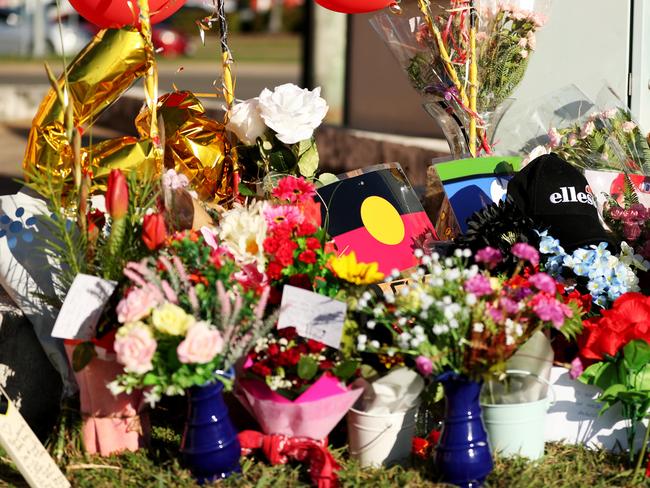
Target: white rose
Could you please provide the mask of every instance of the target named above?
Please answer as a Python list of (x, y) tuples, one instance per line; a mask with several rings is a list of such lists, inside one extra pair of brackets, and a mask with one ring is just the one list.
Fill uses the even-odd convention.
[(290, 82), (276, 87), (273, 92), (267, 89), (263, 90), (259, 98), (259, 111), (267, 126), (276, 132), (279, 140), (286, 144), (293, 144), (311, 138), (315, 129), (320, 125), (329, 108), (324, 99), (320, 97), (320, 86), (313, 90), (302, 89)]
[(259, 103), (258, 98), (248, 99), (233, 106), (227, 128), (236, 134), (239, 139), (246, 145), (254, 145), (257, 138), (263, 135), (266, 130), (266, 126), (263, 119), (260, 117), (259, 108)]

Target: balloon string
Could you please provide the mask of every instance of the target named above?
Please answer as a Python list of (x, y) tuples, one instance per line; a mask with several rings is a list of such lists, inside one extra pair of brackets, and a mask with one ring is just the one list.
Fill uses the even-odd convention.
[(145, 52), (147, 64), (147, 69), (145, 75), (144, 83), (146, 103), (151, 115), (149, 135), (153, 143), (154, 149), (154, 155), (158, 169), (162, 172), (163, 154), (163, 150), (158, 123), (157, 111), (158, 89), (158, 74), (153, 45), (149, 6), (148, 0), (138, 0), (140, 25), (140, 29), (145, 41)]

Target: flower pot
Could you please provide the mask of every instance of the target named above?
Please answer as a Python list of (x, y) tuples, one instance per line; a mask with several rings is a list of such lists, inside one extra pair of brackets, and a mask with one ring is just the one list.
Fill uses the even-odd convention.
[[(82, 426), (82, 439), (86, 453), (106, 456), (126, 450), (135, 451), (147, 444), (149, 435), (149, 418), (147, 412), (140, 412), (144, 408), (142, 391), (135, 391), (130, 394), (123, 393), (114, 397), (105, 385), (110, 382), (123, 371), (123, 367), (117, 361), (114, 354), (105, 352), (105, 348), (95, 347), (99, 355), (94, 358), (81, 370), (74, 374), (80, 390), (80, 406), (83, 419)], [(68, 340), (65, 345), (66, 352), (71, 363), (75, 344)]]
[(497, 404), (482, 402), (483, 418), (489, 438), (490, 446), (493, 452), (505, 457), (520, 456), (535, 460), (543, 456), (545, 443), (544, 438), (546, 414), (549, 408), (555, 403), (553, 389), (546, 379), (525, 371), (508, 370), (508, 373), (523, 374), (534, 377), (541, 382), (547, 384), (550, 395), (535, 401), (505, 404)]
[(435, 449), (434, 459), (437, 467), (442, 476), (444, 481), (465, 488), (473, 488), (481, 486), (493, 468), (493, 464), (486, 431), (481, 418), (481, 410), (479, 399), (482, 383), (453, 373), (445, 373), (438, 378), (443, 385), (445, 394), (446, 405), (442, 431), (440, 437), (439, 442)]
[(416, 425), (415, 418), (418, 407), (416, 406), (406, 411), (382, 415), (368, 413), (351, 408), (347, 415), (347, 420), (349, 447), (350, 456), (358, 461), (362, 467), (387, 465), (404, 460), (409, 456)]
[(188, 401), (188, 412), (181, 444), (181, 452), (183, 461), (200, 483), (209, 482), (213, 480), (225, 478), (241, 471), (239, 461), (241, 449), (236, 431), (229, 417), (228, 409), (223, 398), (223, 384), (218, 381), (203, 386), (190, 388), (187, 393)]

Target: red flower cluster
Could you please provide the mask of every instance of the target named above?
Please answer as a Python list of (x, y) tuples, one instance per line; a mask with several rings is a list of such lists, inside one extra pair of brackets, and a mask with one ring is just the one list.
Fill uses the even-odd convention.
[[(281, 204), (270, 208), (265, 213), (269, 226), (267, 236), (263, 244), (264, 250), (268, 257), (267, 273), (270, 279), (275, 281), (280, 280), (282, 276), (291, 276), (301, 272), (302, 265), (317, 265), (319, 258), (318, 252), (321, 248), (321, 241), (314, 236), (318, 231), (321, 223), (320, 210), (320, 204), (312, 200), (315, 193), (315, 186), (301, 178), (287, 177), (280, 180), (277, 187), (273, 192), (273, 196), (281, 200)], [(297, 268), (291, 272), (286, 270), (292, 267)]]
[(650, 298), (640, 293), (631, 292), (623, 295), (614, 302), (611, 309), (603, 311), (601, 316), (588, 319), (583, 322), (584, 330), (578, 341), (580, 349), (580, 355), (586, 360), (602, 360), (605, 355), (615, 356), (622, 347), (634, 340), (644, 340), (650, 344)]

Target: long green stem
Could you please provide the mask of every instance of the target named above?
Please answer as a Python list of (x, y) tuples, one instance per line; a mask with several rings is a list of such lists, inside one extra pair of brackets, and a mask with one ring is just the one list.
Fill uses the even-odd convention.
[(645, 429), (645, 433), (643, 442), (635, 467), (633, 475), (634, 480), (638, 475), (645, 457), (648, 442), (650, 438), (650, 423)]

